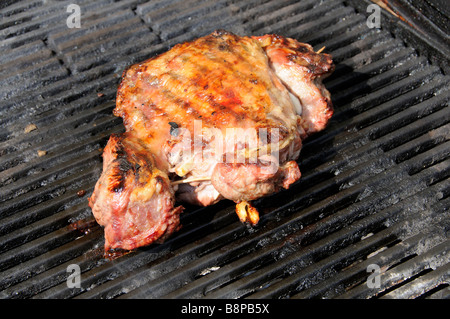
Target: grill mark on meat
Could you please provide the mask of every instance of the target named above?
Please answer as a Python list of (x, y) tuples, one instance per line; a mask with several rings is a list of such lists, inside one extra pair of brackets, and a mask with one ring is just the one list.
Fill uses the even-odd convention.
[(163, 110), (158, 106), (160, 101), (164, 101), (164, 112), (168, 118), (172, 119), (181, 126), (189, 126), (193, 124), (193, 120), (201, 118), (201, 113), (199, 113), (197, 109), (193, 107), (194, 104), (187, 100), (182, 98), (171, 90), (169, 89), (169, 85), (162, 85), (159, 90), (151, 96), (159, 99), (152, 106), (152, 107)]
[[(230, 109), (235, 113), (242, 114), (242, 109), (247, 107), (243, 102), (243, 96), (251, 96), (253, 89), (253, 87), (245, 85), (246, 81), (252, 76), (251, 71), (255, 64), (245, 56), (242, 51), (243, 44), (242, 42), (238, 42), (239, 47), (234, 49), (233, 44), (229, 44), (230, 39), (222, 41), (224, 43), (216, 43), (217, 51), (225, 51), (233, 54), (238, 60), (233, 63), (225, 59), (220, 55), (217, 56), (207, 55), (202, 56), (206, 59), (197, 59), (197, 65), (204, 61), (207, 67), (209, 67), (209, 72), (214, 72), (214, 70), (220, 69), (225, 74), (229, 73), (244, 85), (239, 85), (240, 89), (238, 93), (236, 90), (230, 89), (223, 91), (223, 96), (229, 99), (224, 103), (218, 103), (225, 106)], [(262, 112), (253, 112), (250, 114), (245, 115), (250, 117), (256, 122), (264, 119), (260, 115), (266, 115)], [(208, 84), (209, 92), (216, 92), (214, 87), (210, 88)], [(240, 64), (238, 69), (235, 64)], [(262, 50), (260, 54), (264, 54)], [(254, 81), (253, 84), (257, 84), (257, 80), (256, 83)], [(224, 34), (220, 34), (221, 37)], [(250, 73), (246, 70), (250, 70)]]
[(128, 162), (124, 148), (122, 143), (121, 143), (119, 137), (115, 134), (111, 137), (119, 140), (115, 145), (115, 149), (116, 157), (111, 164), (109, 164), (113, 166), (113, 171), (110, 176), (110, 181), (108, 184), (110, 192), (118, 193), (122, 191), (124, 187), (127, 172), (131, 169), (131, 163)]
[[(144, 103), (137, 103), (137, 107), (145, 118), (149, 119), (148, 113), (155, 114), (158, 116), (162, 116), (168, 119), (172, 119), (177, 122), (180, 123), (186, 122), (186, 118), (192, 120), (197, 112), (179, 97), (170, 91), (167, 85), (159, 85), (154, 90), (151, 83), (159, 79), (153, 75), (148, 75), (149, 79), (141, 82), (146, 84), (138, 95), (139, 96), (145, 96), (149, 99)], [(123, 113), (124, 121), (128, 119), (139, 119), (139, 116), (132, 116), (133, 114), (128, 107)], [(125, 108), (118, 106), (116, 110)], [(147, 91), (151, 91), (150, 94), (146, 94)], [(163, 104), (163, 107), (159, 106)]]
[[(171, 72), (171, 77), (159, 88), (159, 92), (154, 93), (164, 100), (165, 105), (164, 110), (168, 117), (176, 119), (179, 123), (183, 123), (186, 127), (193, 125), (193, 120), (197, 119), (201, 119), (204, 124), (211, 126), (219, 126), (223, 125), (225, 121), (230, 122), (237, 122), (242, 120), (246, 114), (236, 112), (222, 103), (217, 102), (212, 93), (197, 95), (190, 98), (185, 94), (181, 99), (179, 93), (174, 90), (177, 88), (184, 88), (196, 82), (188, 78), (185, 83), (176, 78)], [(202, 84), (198, 82), (197, 87), (202, 88)], [(209, 84), (204, 84), (203, 87), (209, 88)], [(157, 108), (158, 103), (155, 103), (155, 107)]]
[[(227, 114), (230, 118), (230, 122), (242, 120), (243, 117), (249, 117), (255, 122), (260, 121), (265, 119), (265, 113), (260, 110), (256, 112), (246, 113), (245, 108), (241, 100), (241, 96), (251, 96), (253, 88), (246, 85), (245, 84), (249, 77), (254, 77), (251, 71), (255, 64), (245, 57), (239, 47), (234, 50), (231, 45), (225, 39), (221, 42), (213, 41), (210, 36), (199, 40), (199, 48), (210, 42), (215, 44), (208, 48), (208, 53), (198, 50), (194, 55), (196, 57), (184, 58), (183, 53), (177, 58), (184, 62), (183, 73), (188, 69), (193, 69), (198, 75), (193, 78), (186, 76), (180, 76), (177, 70), (172, 69), (167, 72), (171, 77), (170, 82), (164, 82), (174, 90), (178, 88), (195, 87), (191, 90), (197, 92), (202, 92), (202, 94), (195, 94), (191, 100), (193, 105), (197, 107), (198, 112), (204, 117), (206, 122), (216, 126), (222, 124)], [(216, 76), (217, 79), (226, 79), (228, 74), (232, 74), (233, 78), (238, 80), (245, 85), (240, 85), (240, 96), (236, 96), (236, 92), (232, 90), (224, 91), (222, 95), (216, 94), (222, 89), (222, 83), (217, 84), (209, 81), (209, 77), (205, 76), (207, 74), (213, 74), (218, 72), (219, 69), (221, 73)], [(227, 51), (235, 51), (233, 57), (238, 57), (239, 61), (231, 62), (224, 59), (223, 55), (219, 54), (213, 54), (217, 51), (223, 51), (224, 47), (218, 48), (222, 45), (227, 47)], [(218, 107), (223, 114), (222, 114), (220, 123), (214, 123), (214, 118), (210, 118)], [(219, 96), (227, 98), (223, 102), (215, 100), (214, 96)], [(242, 68), (237, 69), (235, 63), (239, 63)], [(258, 81), (253, 81), (253, 84), (258, 84)], [(208, 106), (200, 102), (205, 102), (209, 104)], [(255, 41), (254, 46), (259, 47)], [(264, 56), (262, 48), (260, 52)], [(178, 89), (176, 94), (181, 93)], [(264, 82), (260, 84), (264, 87)], [(194, 96), (198, 99), (193, 100)]]
[[(143, 63), (134, 68), (130, 68), (131, 73), (145, 74), (146, 79), (141, 81), (151, 90), (152, 83), (157, 83), (153, 92), (152, 90), (153, 103), (148, 106), (160, 110), (158, 106), (160, 100), (164, 102), (164, 112), (168, 118), (174, 118), (181, 124), (187, 127), (192, 125), (194, 119), (201, 119), (204, 125), (216, 127), (222, 127), (226, 125), (236, 125), (245, 119), (251, 122), (253, 126), (259, 125), (269, 127), (277, 125), (266, 118), (266, 105), (270, 105), (271, 101), (265, 90), (267, 79), (255, 80), (252, 71), (255, 62), (249, 60), (244, 54), (240, 41), (236, 49), (237, 53), (232, 56), (238, 56), (239, 64), (243, 66), (237, 70), (235, 64), (225, 60), (220, 54), (205, 54), (200, 50), (196, 53), (189, 52), (192, 56), (186, 57), (183, 53), (170, 59), (170, 63), (177, 65), (177, 60), (183, 63), (184, 67), (181, 75), (178, 68), (163, 68), (160, 75), (154, 74), (155, 70), (148, 70), (147, 65)], [(218, 71), (222, 72), (216, 78), (225, 78), (226, 73), (232, 74), (233, 78), (243, 82), (238, 93), (232, 90), (225, 91), (221, 94), (217, 94), (220, 89), (221, 83), (217, 84), (209, 82), (206, 75)], [(230, 51), (233, 46), (227, 42), (236, 41), (237, 37), (233, 35), (235, 39), (221, 39), (227, 33), (218, 33), (199, 40), (199, 48), (203, 47), (203, 43), (213, 43), (212, 48), (208, 48), (210, 52), (221, 49), (217, 47), (225, 43)], [(247, 106), (242, 103), (241, 96), (252, 96), (254, 90), (266, 94), (260, 97), (261, 105), (254, 103), (248, 107), (251, 107), (251, 113), (247, 111)], [(249, 38), (245, 41), (254, 41), (253, 45), (265, 59), (265, 52), (255, 40)], [(187, 65), (198, 74), (195, 78), (185, 75)], [(249, 78), (253, 79), (254, 87), (246, 85)], [(190, 87), (195, 94), (186, 94), (185, 90)], [(127, 81), (134, 80), (134, 75), (125, 76)], [(220, 96), (224, 101), (218, 101), (215, 96)], [(270, 69), (270, 65), (266, 62), (265, 68)], [(223, 41), (218, 42), (214, 37), (218, 37)], [(242, 95), (237, 97), (236, 93)], [(269, 81), (274, 80), (269, 77)], [(276, 120), (280, 120), (274, 116)]]
[(112, 192), (119, 193), (120, 191), (121, 193), (124, 188), (125, 180), (129, 170), (131, 169), (131, 165), (127, 160), (126, 158), (119, 158), (115, 160), (118, 164), (114, 166), (114, 173), (111, 174), (112, 180), (113, 181), (109, 184), (111, 193)]

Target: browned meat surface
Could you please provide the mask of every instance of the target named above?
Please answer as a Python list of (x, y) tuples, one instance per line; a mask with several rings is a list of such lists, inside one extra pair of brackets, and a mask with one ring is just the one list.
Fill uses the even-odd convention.
[(320, 81), (334, 69), (330, 55), (315, 53), (309, 45), (274, 35), (258, 37), (240, 37), (225, 31), (217, 31), (212, 34), (188, 43), (179, 44), (166, 53), (132, 66), (124, 72), (118, 91), (114, 114), (123, 118), (126, 132), (123, 136), (112, 136), (105, 149), (103, 172), (89, 201), (97, 221), (105, 227), (106, 249), (115, 248), (133, 249), (169, 235), (178, 228), (180, 208), (174, 208), (175, 200), (201, 205), (210, 205), (224, 198), (240, 203), (237, 213), (242, 220), (257, 222), (257, 212), (247, 202), (288, 187), (301, 177), (296, 160), (299, 155), (303, 139), (312, 133), (322, 130), (333, 113), (328, 92)]
[(268, 35), (260, 37), (256, 37), (264, 48), (270, 61), (271, 65), (277, 76), (295, 96), (300, 102), (300, 108), (296, 109), (302, 119), (301, 124), (306, 132), (306, 136), (324, 129), (333, 112), (332, 104), (329, 93), (322, 84), (322, 80), (331, 74), (334, 69), (332, 62), (331, 56), (327, 54), (316, 54), (310, 45), (289, 38), (285, 38), (275, 35)]
[(222, 196), (235, 202), (255, 200), (265, 195), (278, 191), (283, 187), (287, 189), (289, 185), (296, 181), (300, 178), (300, 173), (296, 161), (289, 161), (278, 168), (272, 167), (273, 163), (263, 163), (258, 161), (256, 164), (244, 163), (218, 163), (215, 167), (211, 179), (213, 187), (218, 190)]

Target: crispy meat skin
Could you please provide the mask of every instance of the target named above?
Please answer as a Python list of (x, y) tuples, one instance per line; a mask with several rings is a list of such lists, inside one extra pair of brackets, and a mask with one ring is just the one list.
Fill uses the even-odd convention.
[[(323, 129), (333, 112), (328, 92), (320, 81), (334, 70), (330, 55), (315, 53), (309, 45), (275, 35), (256, 37), (240, 37), (225, 31), (217, 31), (209, 35), (190, 42), (176, 45), (170, 51), (125, 69), (118, 91), (114, 114), (123, 118), (126, 131), (123, 135), (112, 135), (105, 150), (103, 172), (90, 199), (90, 205), (98, 222), (105, 227), (105, 249), (114, 248), (132, 249), (168, 236), (179, 227), (180, 207), (175, 207), (175, 199), (199, 205), (210, 205), (224, 198), (240, 203), (252, 200), (288, 187), (301, 177), (296, 160), (299, 155), (303, 138)], [(229, 128), (238, 128), (245, 139), (230, 139), (228, 133)], [(256, 150), (256, 155), (260, 155), (262, 149), (271, 150), (251, 162), (248, 157)], [(171, 182), (181, 180), (192, 181), (173, 186)], [(238, 154), (245, 154), (245, 161), (238, 161)], [(261, 132), (270, 132), (268, 139), (263, 138)], [(248, 145), (258, 145), (254, 150)]]

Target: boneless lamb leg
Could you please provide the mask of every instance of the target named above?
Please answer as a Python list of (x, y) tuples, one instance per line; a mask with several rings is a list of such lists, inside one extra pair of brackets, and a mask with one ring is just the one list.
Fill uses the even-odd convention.
[[(175, 204), (177, 200), (207, 206), (223, 199), (235, 201), (239, 219), (255, 224), (259, 219), (258, 212), (250, 205), (250, 201), (286, 188), (299, 179), (301, 175), (297, 162), (303, 139), (325, 127), (333, 112), (330, 95), (321, 82), (334, 68), (330, 55), (315, 53), (310, 45), (279, 36), (241, 37), (220, 29), (207, 36), (175, 46), (167, 52), (132, 66), (124, 71), (117, 95), (114, 114), (123, 118), (126, 134), (112, 135), (104, 151), (103, 172), (90, 199), (90, 205), (99, 224), (105, 227), (105, 249), (117, 248), (132, 249), (166, 238), (179, 228), (179, 215), (183, 208)], [(236, 129), (241, 139), (230, 138), (227, 131)]]

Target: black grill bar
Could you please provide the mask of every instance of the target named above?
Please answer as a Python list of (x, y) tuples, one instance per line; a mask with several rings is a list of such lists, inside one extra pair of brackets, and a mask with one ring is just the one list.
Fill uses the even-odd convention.
[[(428, 233), (421, 232), (403, 241), (401, 245), (394, 245), (382, 247), (379, 252), (369, 258), (362, 258), (358, 260), (356, 265), (346, 268), (339, 272), (333, 273), (332, 277), (325, 282), (321, 282), (309, 289), (301, 292), (291, 297), (299, 299), (316, 298), (320, 297), (325, 298), (332, 298), (338, 296), (341, 298), (368, 298), (373, 297), (365, 284), (367, 277), (367, 267), (371, 264), (382, 264), (388, 269), (394, 269), (400, 260), (408, 260), (417, 256), (423, 246), (433, 245), (433, 240), (437, 240), (443, 235), (439, 233), (439, 228), (434, 228)], [(403, 279), (398, 277), (389, 281), (383, 280), (384, 289), (389, 289), (393, 287), (398, 283), (408, 279), (410, 274), (403, 274)], [(405, 268), (416, 272), (420, 271), (420, 268), (412, 267), (406, 263)], [(421, 265), (427, 266), (426, 257), (421, 255), (424, 260)], [(349, 286), (353, 289), (346, 291)], [(437, 250), (444, 248), (438, 246)], [(437, 235), (432, 231), (438, 231)], [(398, 276), (402, 273), (397, 272)], [(401, 225), (406, 229), (405, 225)]]
[[(0, 137), (0, 298), (445, 298), (448, 294), (449, 161), (450, 145), (449, 78), (438, 65), (431, 63), (422, 45), (401, 36), (404, 32), (383, 14), (382, 29), (369, 29), (366, 24), (366, 11), (351, 1), (190, 0), (186, 1), (102, 0), (93, 2), (77, 1), (82, 10), (81, 29), (68, 29), (65, 24), (69, 2), (22, 1), (0, 9), (0, 46), (4, 52), (0, 58), (0, 77), (5, 85), (0, 88), (0, 122), (3, 128)], [(182, 216), (183, 229), (162, 244), (145, 247), (111, 260), (103, 256), (103, 230), (95, 222), (87, 202), (102, 168), (101, 153), (110, 134), (124, 131), (121, 120), (112, 116), (116, 90), (123, 68), (165, 51), (177, 43), (190, 40), (219, 28), (245, 35), (277, 33), (306, 42), (333, 55), (337, 70), (324, 82), (332, 95), (336, 111), (328, 128), (305, 142), (299, 162), (303, 178), (288, 190), (255, 201), (261, 213), (260, 225), (253, 228), (240, 223), (234, 213), (234, 205), (227, 201), (206, 208), (188, 208)], [(74, 263), (81, 267), (81, 288), (67, 288), (67, 267)], [(372, 290), (367, 284), (367, 267), (374, 264), (381, 268), (381, 287)], [(36, 126), (29, 132), (24, 131), (29, 124)]]

